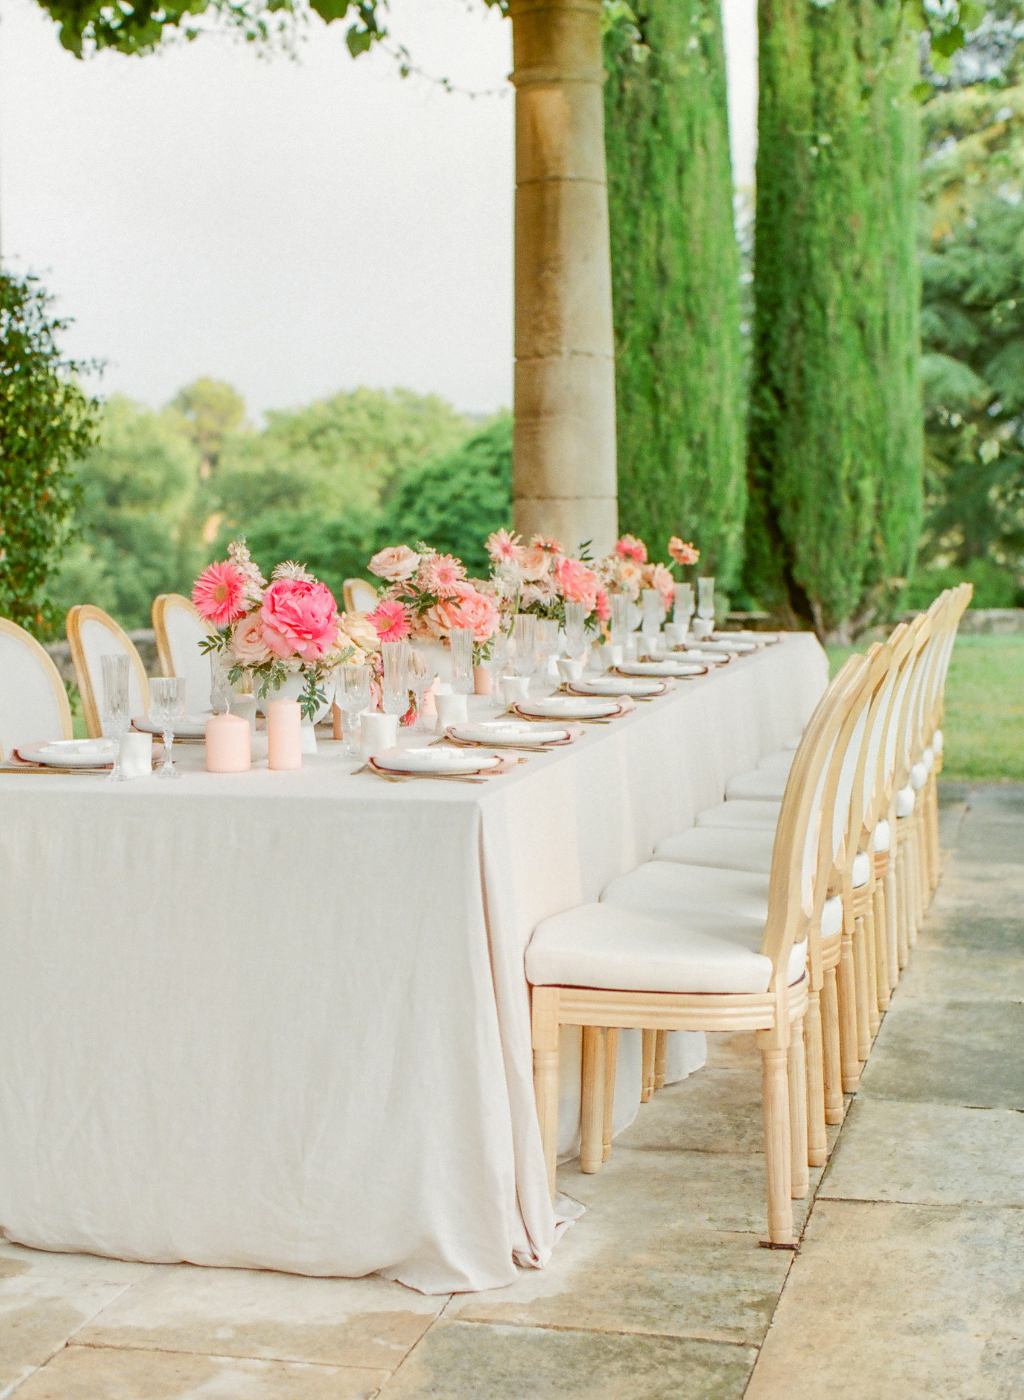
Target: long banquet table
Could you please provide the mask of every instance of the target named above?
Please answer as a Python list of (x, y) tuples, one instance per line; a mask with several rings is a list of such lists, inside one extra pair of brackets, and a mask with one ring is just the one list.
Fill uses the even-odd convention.
[(610, 879), (647, 859), (657, 842), (721, 799), (726, 782), (800, 730), (826, 684), (826, 658), (812, 635), (797, 634), (677, 688), (555, 754), (537, 756), (482, 786), (416, 780), (396, 786), (354, 769), (329, 742), (296, 773), (205, 774), (201, 747), (182, 750), (182, 781), (110, 784), (88, 776), (0, 775), (0, 1229), (25, 1245), (151, 1261), (268, 1268), (314, 1275), (383, 1274), (429, 1293), (505, 1286), (519, 1263), (545, 1264), (556, 1236), (557, 1218), (547, 1193), (532, 1090), (529, 1000), (522, 955), (538, 920), (598, 895)]

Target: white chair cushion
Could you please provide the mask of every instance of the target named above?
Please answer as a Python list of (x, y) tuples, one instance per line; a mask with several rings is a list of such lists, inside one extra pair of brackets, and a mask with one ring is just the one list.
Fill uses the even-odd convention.
[(936, 729), (932, 737), (930, 745), (934, 755), (941, 755), (943, 750), (943, 735), (941, 729)]
[(888, 820), (880, 819), (876, 824), (873, 836), (873, 851), (880, 852), (891, 850), (891, 830)]
[(734, 777), (726, 784), (726, 800), (748, 800), (778, 802), (782, 799), (788, 779), (788, 771), (784, 772), (752, 770)]
[(14, 635), (0, 630), (0, 750), (7, 759), (18, 746), (64, 738), (63, 713), (50, 673), (26, 634)]
[(916, 792), (921, 790), (927, 781), (928, 771), (923, 761), (912, 765), (909, 776), (911, 788)]
[(926, 771), (930, 773), (934, 765), (935, 757), (932, 749), (930, 747), (925, 749), (922, 758)]
[[(767, 917), (768, 877), (754, 873), (686, 866), (670, 862), (653, 861), (612, 881), (602, 894), (601, 901), (657, 918), (680, 922), (688, 929), (693, 918), (712, 917), (724, 922), (725, 933), (715, 930), (720, 936), (737, 939), (753, 951), (760, 949)], [(791, 982), (800, 979), (806, 956), (806, 943), (802, 942), (791, 951), (788, 976)]]
[(612, 990), (690, 993), (762, 993), (768, 990), (772, 962), (740, 940), (717, 936), (729, 929), (728, 921), (693, 914), (682, 927), (678, 921), (664, 921), (610, 904), (588, 904), (545, 919), (536, 929), (526, 952), (526, 975), (532, 985), (578, 986)]
[(797, 734), (784, 741), (782, 745), (783, 749), (795, 751), (799, 746), (802, 736), (803, 735)]
[(896, 792), (896, 814), (898, 818), (906, 818), (914, 812), (915, 796), (913, 787), (909, 785)]
[(212, 665), (210, 655), (201, 651), (201, 643), (209, 636), (210, 629), (190, 611), (178, 606), (171, 606), (165, 610), (165, 627), (172, 658), (174, 675), (186, 679), (186, 713), (193, 714), (207, 711), (211, 708)]
[(775, 835), (774, 829), (750, 830), (739, 828), (694, 827), (677, 836), (668, 838), (660, 843), (654, 853), (654, 860), (676, 861), (695, 866), (706, 866), (729, 870), (752, 871), (767, 875), (770, 871)]
[(754, 830), (775, 830), (781, 807), (780, 802), (738, 800), (723, 802), (698, 814), (696, 821), (697, 827), (712, 827)]
[(756, 766), (758, 771), (788, 775), (795, 756), (795, 750), (783, 749), (769, 755), (758, 762)]
[(841, 898), (838, 894), (824, 901), (821, 923), (821, 938), (830, 938), (841, 932), (843, 927), (843, 911)]
[(870, 876), (870, 856), (865, 852), (859, 851), (854, 859), (852, 870), (852, 885), (854, 889), (860, 888), (867, 884)]

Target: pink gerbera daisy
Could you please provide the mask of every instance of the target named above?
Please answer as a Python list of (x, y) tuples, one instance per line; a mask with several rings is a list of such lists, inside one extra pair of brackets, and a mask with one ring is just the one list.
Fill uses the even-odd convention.
[(409, 634), (410, 628), (409, 618), (405, 609), (398, 601), (386, 600), (379, 603), (376, 609), (367, 615), (367, 620), (375, 629), (381, 642), (391, 642), (401, 640)]
[(489, 556), (495, 562), (514, 562), (516, 558), (520, 537), (504, 529), (500, 529), (489, 536), (486, 545)]
[(622, 557), (632, 559), (639, 563), (645, 563), (648, 558), (647, 548), (643, 541), (627, 533), (617, 541), (615, 548), (616, 553)]
[(429, 556), (421, 563), (418, 575), (418, 582), (423, 590), (438, 597), (453, 597), (457, 591), (456, 585), (466, 578), (466, 570), (462, 563), (453, 555), (439, 555)]
[(244, 609), (246, 579), (240, 570), (231, 562), (219, 562), (210, 565), (201, 573), (193, 588), (192, 601), (201, 617), (219, 627), (229, 624), (243, 616)]

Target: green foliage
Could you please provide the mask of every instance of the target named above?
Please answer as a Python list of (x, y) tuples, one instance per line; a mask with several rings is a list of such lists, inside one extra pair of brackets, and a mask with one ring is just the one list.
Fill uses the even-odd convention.
[(822, 635), (872, 612), (905, 577), (914, 555), (920, 513), (921, 425), (917, 375), (919, 283), (915, 257), (917, 109), (910, 95), (915, 71), (913, 40), (901, 27), (897, 0), (863, 7), (846, 0), (823, 7), (762, 1), (760, 16), (760, 87), (753, 366), (750, 419), (747, 583), (761, 603), (811, 623)]
[[(278, 563), (290, 559), (305, 563), (314, 574), (331, 589), (341, 608), (345, 578), (365, 576), (367, 563), (375, 551), (379, 519), (375, 513), (351, 512), (339, 517), (325, 517), (319, 511), (269, 511), (253, 519), (244, 532), (252, 555), (267, 578)], [(222, 556), (236, 531), (227, 531), (221, 538), (218, 554)]]
[(728, 139), (724, 58), (718, 0), (640, 0), (631, 11), (619, 4), (605, 32), (605, 119), (615, 332), (619, 505), (620, 525), (662, 552), (670, 534), (694, 540), (702, 550), (702, 568), (718, 576), (724, 590), (732, 588), (740, 568), (745, 489), (743, 466), (743, 363), (740, 336), (739, 260), (733, 227), (733, 192)]
[(82, 496), (75, 516), (79, 537), (48, 592), (51, 603), (62, 611), (77, 603), (91, 602), (108, 609), (127, 628), (149, 627), (153, 598), (161, 592), (189, 592), (193, 579), (205, 560), (205, 546), (194, 530), (193, 506), (199, 487), (200, 456), (171, 414), (154, 412), (116, 395), (104, 404), (98, 441), (76, 467)]
[(217, 469), (225, 437), (242, 426), (245, 418), (245, 402), (230, 384), (204, 377), (180, 390), (171, 403), (169, 411), (177, 415), (180, 429), (195, 445), (202, 460), (201, 474), (204, 478)]
[(42, 637), (50, 632), (57, 613), (43, 593), (67, 542), (77, 495), (71, 459), (87, 450), (92, 440), (96, 403), (87, 399), (71, 377), (83, 367), (61, 357), (55, 338), (68, 323), (50, 316), (50, 299), (36, 279), (0, 274), (0, 614)]
[(974, 589), (970, 606), (976, 609), (1008, 608), (1024, 606), (1024, 594), (1013, 571), (999, 565), (989, 558), (976, 558), (963, 565), (954, 565), (943, 567), (919, 568), (910, 581), (903, 598), (905, 607), (914, 610), (925, 610), (939, 593), (948, 588), (952, 588), (965, 581), (971, 583)]
[(512, 421), (510, 415), (501, 415), (454, 451), (403, 473), (390, 494), (380, 526), (378, 548), (390, 544), (414, 544), (421, 539), (440, 551), (460, 556), (471, 576), (489, 573), (490, 564), (484, 544), (491, 531), (511, 526), (511, 463)]

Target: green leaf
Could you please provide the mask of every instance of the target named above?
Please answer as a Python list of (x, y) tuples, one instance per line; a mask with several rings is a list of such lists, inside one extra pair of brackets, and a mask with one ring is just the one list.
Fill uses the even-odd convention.
[(353, 59), (370, 48), (375, 36), (373, 32), (367, 29), (361, 29), (356, 25), (352, 25), (346, 33), (346, 44)]
[(344, 18), (350, 8), (350, 0), (311, 0), (311, 8), (327, 23)]
[(966, 36), (962, 26), (958, 24), (952, 26), (944, 32), (932, 36), (931, 46), (933, 54), (937, 53), (947, 58), (951, 57), (956, 51), (963, 47), (966, 41)]

